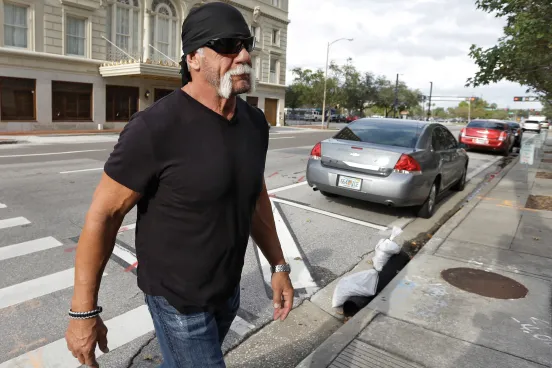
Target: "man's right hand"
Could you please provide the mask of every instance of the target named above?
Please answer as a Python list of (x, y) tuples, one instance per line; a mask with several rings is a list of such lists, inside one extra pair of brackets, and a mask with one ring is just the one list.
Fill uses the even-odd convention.
[(71, 319), (65, 335), (68, 348), (72, 353), (74, 357), (78, 359), (80, 363), (90, 367), (98, 368), (99, 366), (96, 360), (95, 353), (96, 346), (97, 344), (102, 352), (107, 353), (109, 350), (107, 346), (107, 328), (101, 318), (99, 316), (88, 319)]

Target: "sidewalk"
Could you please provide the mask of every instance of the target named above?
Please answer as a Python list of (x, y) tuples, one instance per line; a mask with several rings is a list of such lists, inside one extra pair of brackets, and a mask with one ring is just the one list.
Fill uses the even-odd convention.
[[(462, 368), (507, 368), (552, 367), (552, 136), (545, 146), (536, 149), (534, 164), (528, 167), (517, 158), (491, 182), (482, 187), (481, 191), (445, 224), (391, 283), (366, 307), (340, 328), (302, 362), (297, 368), (393, 367)], [(535, 209), (539, 204), (547, 209)]]

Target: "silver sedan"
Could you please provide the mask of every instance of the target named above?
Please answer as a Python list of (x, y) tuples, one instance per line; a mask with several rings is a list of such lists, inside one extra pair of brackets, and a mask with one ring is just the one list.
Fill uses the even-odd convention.
[(433, 215), (438, 195), (450, 188), (461, 191), (465, 186), (469, 157), (449, 130), (444, 125), (429, 122), (397, 119), (360, 119), (348, 125), (331, 138), (319, 142), (313, 148), (308, 162), (306, 178), (309, 186), (327, 196), (338, 195), (397, 207), (416, 206), (418, 217), (429, 218)]

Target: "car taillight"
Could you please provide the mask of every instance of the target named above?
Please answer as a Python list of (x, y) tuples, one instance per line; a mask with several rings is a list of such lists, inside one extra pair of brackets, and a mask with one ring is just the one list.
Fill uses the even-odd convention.
[(412, 157), (406, 154), (402, 154), (395, 166), (394, 169), (395, 172), (410, 173), (417, 173), (421, 172), (421, 167), (419, 163)]
[(466, 130), (464, 127), (461, 131), (461, 135), (462, 137), (466, 137)]
[(502, 131), (499, 137), (499, 141), (503, 141), (507, 138), (507, 134), (504, 130), (503, 133)]
[(321, 159), (321, 143), (319, 142), (312, 148), (310, 156), (314, 159)]

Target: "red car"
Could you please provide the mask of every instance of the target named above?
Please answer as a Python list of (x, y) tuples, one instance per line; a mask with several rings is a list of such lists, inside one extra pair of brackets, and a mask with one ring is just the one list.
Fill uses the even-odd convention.
[(508, 124), (501, 121), (485, 120), (472, 120), (466, 127), (461, 130), (459, 138), (459, 142), (467, 146), (468, 149), (481, 149), (501, 152), (502, 155), (507, 156), (512, 149), (515, 141), (515, 137)]

